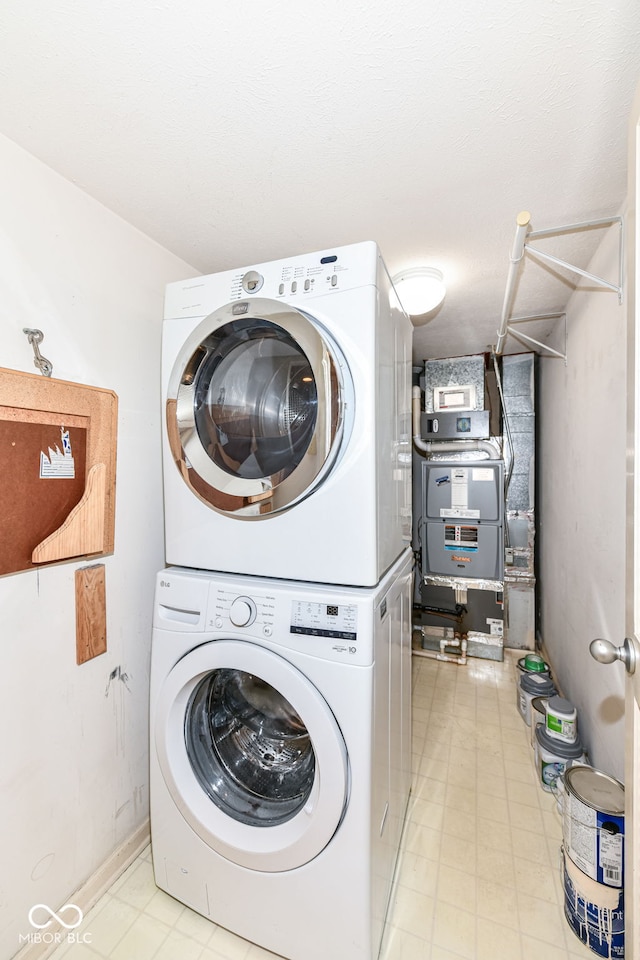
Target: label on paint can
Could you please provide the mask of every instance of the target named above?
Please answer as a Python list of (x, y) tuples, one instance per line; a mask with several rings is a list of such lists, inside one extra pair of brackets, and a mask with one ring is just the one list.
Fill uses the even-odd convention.
[(551, 737), (571, 743), (575, 741), (577, 736), (577, 712), (574, 706), (567, 700), (558, 696), (552, 696), (547, 702), (545, 707), (546, 713), (546, 731)]
[[(565, 787), (563, 829), (565, 850), (572, 861), (583, 873), (600, 884), (613, 887), (623, 887), (624, 827), (624, 788), (619, 782), (591, 768), (584, 767), (578, 774), (568, 770), (565, 776)], [(598, 802), (602, 809), (597, 809)]]
[(576, 734), (575, 727), (575, 720), (569, 720), (549, 714), (547, 714), (547, 732), (552, 735), (556, 734), (560, 738), (572, 742), (575, 738)]
[(565, 897), (564, 908), (565, 916), (571, 928), (578, 938), (596, 954), (608, 960), (620, 960), (624, 959), (625, 936), (624, 900), (623, 890), (613, 890), (595, 882), (581, 873), (563, 851), (563, 884)]

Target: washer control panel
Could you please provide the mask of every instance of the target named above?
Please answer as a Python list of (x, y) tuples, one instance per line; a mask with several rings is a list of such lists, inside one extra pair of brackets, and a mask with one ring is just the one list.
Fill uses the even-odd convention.
[(357, 638), (357, 605), (322, 603), (303, 601), (293, 601), (292, 606), (290, 632), (296, 634), (327, 637), (355, 642)]
[(266, 637), (271, 637), (274, 631), (275, 609), (275, 597), (267, 594), (262, 595), (254, 594), (249, 596), (219, 585), (210, 599), (207, 623), (208, 628), (217, 630), (233, 628), (244, 628), (251, 627)]
[(291, 611), (290, 634), (299, 636), (319, 638), (327, 638), (333, 655), (346, 655), (352, 657), (358, 653), (358, 609), (356, 604), (343, 604), (328, 602), (303, 601), (292, 601)]
[(357, 665), (369, 665), (373, 663), (374, 638), (373, 607), (356, 602), (352, 595), (344, 596), (309, 585), (308, 593), (299, 589), (290, 591), (281, 585), (275, 590), (256, 584), (255, 588), (247, 583), (236, 584), (230, 582), (211, 583), (203, 629), (223, 637), (239, 637), (249, 640), (266, 640), (273, 646), (296, 651), (311, 657)]

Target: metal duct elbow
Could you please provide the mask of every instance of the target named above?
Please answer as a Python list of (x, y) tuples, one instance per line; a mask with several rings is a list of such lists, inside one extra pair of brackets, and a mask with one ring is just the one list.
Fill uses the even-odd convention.
[(494, 443), (486, 439), (480, 439), (476, 440), (462, 440), (423, 442), (424, 452), (428, 455), (442, 453), (455, 453), (471, 451), (485, 452), (488, 459), (501, 459), (500, 452)]
[(440, 453), (456, 453), (466, 451), (475, 451), (484, 452), (489, 459), (501, 459), (500, 451), (494, 443), (487, 439), (469, 440), (435, 441), (425, 441), (421, 434), (421, 391), (419, 386), (412, 386), (412, 426), (413, 444), (418, 451), (427, 456)]

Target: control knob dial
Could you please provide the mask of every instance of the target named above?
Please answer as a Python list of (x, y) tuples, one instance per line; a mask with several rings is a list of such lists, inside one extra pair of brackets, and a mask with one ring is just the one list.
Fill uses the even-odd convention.
[(231, 605), (229, 614), (231, 622), (234, 626), (241, 627), (245, 627), (251, 625), (254, 621), (256, 617), (256, 606), (253, 600), (247, 597), (241, 596), (234, 599)]

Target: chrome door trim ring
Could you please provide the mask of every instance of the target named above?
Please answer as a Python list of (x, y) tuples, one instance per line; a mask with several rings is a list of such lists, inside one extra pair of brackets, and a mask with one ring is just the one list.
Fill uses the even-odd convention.
[[(176, 359), (168, 385), (166, 403), (166, 422), (169, 442), (174, 460), (184, 480), (199, 499), (217, 511), (243, 519), (264, 519), (289, 508), (310, 494), (324, 478), (335, 461), (344, 439), (345, 423), (345, 376), (349, 377), (348, 368), (336, 344), (309, 316), (294, 307), (263, 298), (247, 301), (234, 301), (221, 307), (203, 319), (189, 336)], [(253, 479), (240, 478), (222, 469), (211, 459), (203, 447), (196, 427), (194, 403), (198, 372), (204, 361), (204, 355), (194, 369), (195, 357), (207, 338), (227, 324), (240, 319), (264, 320), (282, 329), (294, 341), (309, 362), (318, 394), (317, 417), (312, 437), (300, 462), (283, 480), (275, 476)]]

